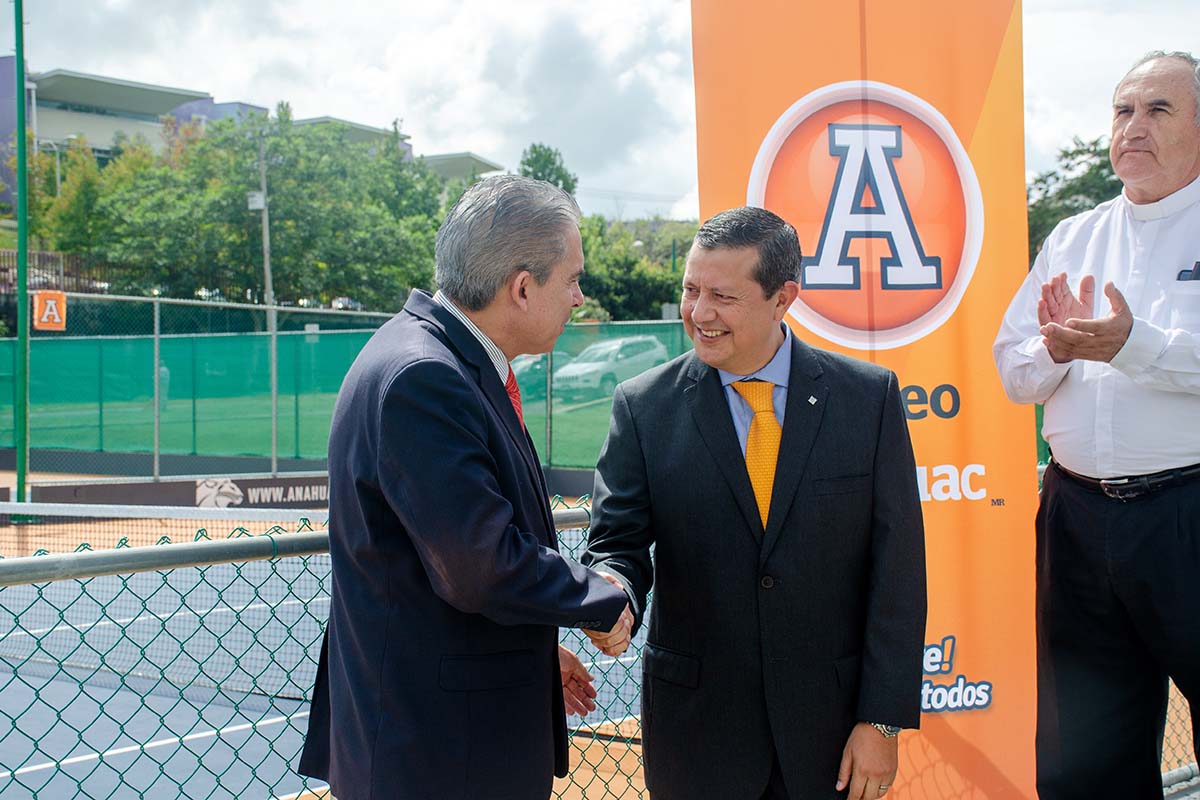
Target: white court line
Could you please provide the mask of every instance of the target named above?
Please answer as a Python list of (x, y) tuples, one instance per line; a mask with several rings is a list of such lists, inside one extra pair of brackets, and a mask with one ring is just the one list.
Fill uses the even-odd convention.
[(608, 667), (618, 663), (623, 664), (634, 663), (639, 660), (640, 656), (636, 655), (624, 656), (617, 658), (607, 658), (583, 662), (584, 667), (589, 670), (595, 667)]
[(21, 768), (14, 771), (0, 772), (0, 780), (34, 772), (48, 770), (90, 761), (99, 761), (109, 757), (135, 752), (140, 752), (173, 744), (180, 744), (201, 739), (217, 737), (246, 730), (276, 725), (310, 715), (308, 710), (287, 716), (275, 717), (257, 722), (240, 724), (221, 729), (189, 734), (185, 736), (158, 740), (149, 743), (122, 747), (99, 753), (93, 753)]
[(302, 797), (319, 797), (323, 791), (326, 797), (331, 797), (328, 795), (329, 787), (330, 786), (323, 784), (301, 791), (286, 795), (275, 796), (272, 800), (295, 800)]
[(16, 629), (0, 635), (0, 640), (6, 640), (11, 637), (24, 635), (38, 637), (53, 633), (71, 631), (82, 633), (97, 627), (108, 625), (117, 625), (124, 626), (140, 622), (154, 620), (167, 621), (177, 616), (194, 615), (205, 617), (221, 613), (239, 613), (243, 611), (270, 609), (288, 605), (307, 605), (311, 603), (328, 602), (330, 598), (323, 596), (318, 596), (307, 600), (300, 599), (286, 600), (274, 604), (266, 603), (253, 603), (240, 606), (205, 609), (195, 609), (184, 607), (165, 615), (152, 612), (131, 618), (113, 620), (105, 619), (78, 625), (66, 623), (50, 628), (28, 630)]

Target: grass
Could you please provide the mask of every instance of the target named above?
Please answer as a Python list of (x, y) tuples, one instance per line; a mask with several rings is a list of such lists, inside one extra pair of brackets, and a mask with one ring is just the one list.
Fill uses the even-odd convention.
[[(194, 415), (191, 397), (171, 397), (160, 417), (160, 452), (167, 454), (270, 456), (270, 396), (262, 394), (228, 397), (196, 398)], [(30, 406), (30, 443), (32, 447), (97, 452), (152, 452), (154, 403), (148, 398), (105, 402), (102, 408), (95, 402), (63, 403), (32, 402)], [(554, 467), (593, 468), (608, 430), (612, 399), (607, 398), (577, 403), (554, 403), (552, 459)], [(278, 449), (280, 457), (324, 458), (335, 393), (301, 394), (298, 403), (293, 395), (279, 396)], [(543, 464), (546, 456), (545, 402), (532, 400), (524, 405), (525, 421)], [(0, 446), (13, 446), (11, 406), (0, 411)]]
[[(192, 398), (172, 398), (160, 415), (160, 453), (174, 454), (270, 456), (271, 406), (269, 395), (258, 395), (196, 399), (194, 416)], [(30, 441), (31, 447), (106, 452), (152, 452), (154, 404), (148, 399), (104, 403), (102, 409), (97, 403), (30, 403)], [(300, 395), (298, 405), (299, 431), (296, 426), (298, 402), (288, 394), (279, 398), (278, 447), (280, 457), (323, 458), (327, 451), (328, 432), (335, 394)], [(0, 444), (13, 442), (12, 424), (0, 427)]]

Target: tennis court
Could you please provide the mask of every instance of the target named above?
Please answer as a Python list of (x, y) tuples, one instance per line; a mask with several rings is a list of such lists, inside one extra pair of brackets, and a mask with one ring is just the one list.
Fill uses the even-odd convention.
[[(308, 702), (328, 610), (329, 557), (317, 554), (17, 585), (0, 589), (0, 724), (0, 788), (3, 798), (149, 796), (192, 797), (285, 797), (323, 788), (306, 782), (293, 772), (307, 726)], [(563, 631), (563, 641), (582, 655), (596, 679), (597, 709), (578, 725), (573, 775), (556, 788), (561, 797), (637, 797), (642, 786), (637, 751), (628, 740), (637, 736), (641, 640), (620, 660), (601, 656), (572, 631)], [(310, 527), (322, 531), (324, 518), (301, 522), (306, 513), (127, 508), (122, 513), (150, 516), (145, 519), (85, 519), (68, 508), (75, 516), (39, 517), (40, 525), (0, 525), (0, 540), (14, 538), (13, 529), (24, 529), (25, 542), (63, 541), (63, 536), (91, 529), (127, 542), (153, 540), (152, 529), (172, 530), (174, 543), (192, 540), (200, 523), (211, 540), (222, 523), (238, 538), (269, 531), (281, 538)], [(273, 516), (274, 520), (195, 520), (167, 514)], [(562, 531), (564, 550), (573, 551), (583, 543), (582, 530)], [(42, 526), (45, 536), (28, 534)]]

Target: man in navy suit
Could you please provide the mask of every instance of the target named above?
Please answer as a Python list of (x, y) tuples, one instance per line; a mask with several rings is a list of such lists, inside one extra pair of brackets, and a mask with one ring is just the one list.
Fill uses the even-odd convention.
[(618, 655), (628, 644), (632, 619), (624, 592), (603, 577), (559, 555), (543, 474), (521, 417), (519, 392), (508, 362), (519, 354), (548, 352), (582, 298), (578, 283), (583, 270), (578, 208), (571, 196), (547, 183), (513, 175), (482, 180), (468, 189), (437, 232), (437, 295), (414, 290), (402, 312), (379, 329), (356, 358), (338, 394), (329, 440), (331, 610), (299, 772), (328, 781), (339, 800), (362, 798), (465, 800), (544, 800), (569, 764), (564, 710), (581, 713), (592, 708), (590, 675), (574, 655), (558, 646), (558, 626), (585, 628), (605, 653)]

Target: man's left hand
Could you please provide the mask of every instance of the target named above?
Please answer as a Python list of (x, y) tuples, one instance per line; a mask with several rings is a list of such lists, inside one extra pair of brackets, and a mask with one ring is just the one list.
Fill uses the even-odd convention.
[(1108, 362), (1121, 350), (1128, 338), (1133, 324), (1133, 316), (1122, 294), (1111, 281), (1103, 288), (1112, 308), (1112, 313), (1105, 318), (1097, 319), (1070, 318), (1063, 323), (1048, 322), (1040, 328), (1044, 344), (1055, 362), (1062, 363), (1077, 359)]
[(559, 644), (558, 653), (563, 692), (563, 697), (567, 715), (577, 714), (581, 717), (596, 709), (593, 699), (598, 694), (592, 684), (593, 677), (586, 669), (576, 654)]
[(849, 786), (848, 800), (877, 800), (885, 795), (890, 788), (898, 769), (898, 739), (885, 737), (867, 722), (859, 722), (853, 729), (845, 746), (835, 789), (840, 792)]

